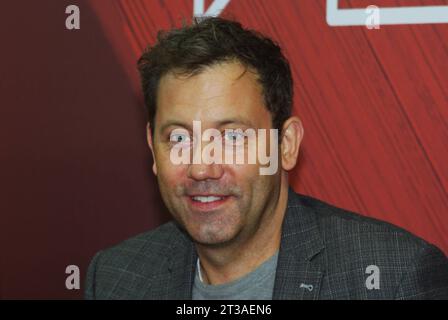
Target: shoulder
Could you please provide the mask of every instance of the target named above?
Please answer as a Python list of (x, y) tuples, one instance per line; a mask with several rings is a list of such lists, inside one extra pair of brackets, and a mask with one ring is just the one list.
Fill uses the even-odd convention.
[[(346, 244), (353, 242), (360, 242), (368, 248), (368, 244), (375, 244), (379, 250), (384, 250), (390, 248), (404, 250), (417, 251), (432, 246), (428, 242), (404, 229), (388, 222), (365, 216), (361, 214), (338, 207), (312, 197), (298, 194), (301, 204), (306, 207), (312, 209), (315, 213), (321, 234), (327, 244), (344, 242)], [(346, 241), (350, 239), (353, 241)]]
[[(335, 287), (346, 286), (353, 289), (343, 297), (359, 297), (407, 299), (431, 299), (448, 297), (448, 260), (443, 252), (435, 246), (406, 230), (387, 222), (367, 217), (360, 214), (337, 207), (320, 200), (308, 196), (298, 195), (300, 204), (309, 212), (314, 212), (320, 235), (325, 247), (325, 265), (327, 270), (329, 287)], [(381, 277), (381, 290), (366, 290), (364, 283), (372, 270), (377, 270)]]
[(110, 248), (99, 251), (92, 259), (89, 266), (85, 283), (85, 299), (109, 299), (116, 296), (119, 297), (138, 298), (138, 294), (142, 293), (139, 287), (150, 282), (154, 276), (163, 272), (165, 268), (169, 253), (176, 244), (178, 249), (182, 241), (186, 241), (185, 236), (174, 222), (169, 222), (153, 230), (140, 234), (124, 241)]
[(123, 267), (128, 264), (130, 259), (141, 259), (145, 260), (150, 259), (154, 259), (158, 261), (165, 255), (168, 248), (177, 238), (181, 238), (181, 232), (174, 222), (171, 221), (162, 225), (155, 229), (137, 235), (109, 248), (100, 251), (102, 263), (106, 263), (115, 265), (119, 267)]

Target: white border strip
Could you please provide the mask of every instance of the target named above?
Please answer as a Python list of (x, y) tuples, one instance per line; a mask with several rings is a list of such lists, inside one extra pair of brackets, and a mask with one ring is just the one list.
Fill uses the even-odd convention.
[[(381, 25), (414, 24), (447, 23), (448, 23), (448, 6), (411, 6), (407, 7), (379, 8), (379, 12), (381, 19)], [(338, 0), (327, 0), (327, 14), (326, 18), (327, 22), (330, 26), (366, 26), (366, 21), (369, 16), (365, 9), (338, 9)]]
[(229, 4), (230, 0), (215, 0), (210, 4), (209, 8), (205, 11), (205, 5), (204, 0), (194, 0), (193, 9), (193, 16), (198, 17), (215, 17), (220, 15), (221, 13), (226, 7)]

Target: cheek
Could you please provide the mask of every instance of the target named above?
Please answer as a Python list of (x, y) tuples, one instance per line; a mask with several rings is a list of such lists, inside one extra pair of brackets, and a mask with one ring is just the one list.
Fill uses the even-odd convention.
[(178, 184), (185, 179), (186, 175), (186, 165), (177, 165), (172, 163), (169, 156), (169, 153), (163, 152), (157, 152), (155, 156), (156, 158), (157, 168), (158, 174), (157, 176), (159, 181), (164, 185), (168, 185), (168, 188), (172, 187)]
[(260, 174), (260, 164), (246, 164), (244, 165), (235, 165), (231, 166), (231, 170), (233, 174), (236, 184), (240, 186), (246, 190), (246, 194), (250, 190), (252, 194), (259, 195), (268, 193), (269, 194), (274, 186), (280, 184), (280, 172), (272, 175), (264, 175)]
[(232, 172), (232, 175), (234, 179), (238, 185), (245, 185), (250, 187), (250, 185), (260, 178), (259, 171), (259, 166), (256, 164), (240, 164), (242, 165), (234, 164), (236, 165), (231, 165), (228, 169), (229, 172)]
[(158, 172), (159, 172), (158, 176), (161, 181), (170, 188), (174, 189), (173, 187), (178, 185), (182, 183), (186, 178), (186, 170), (185, 166), (177, 165), (173, 165), (168, 161), (167, 163), (166, 160), (163, 164), (158, 167)]

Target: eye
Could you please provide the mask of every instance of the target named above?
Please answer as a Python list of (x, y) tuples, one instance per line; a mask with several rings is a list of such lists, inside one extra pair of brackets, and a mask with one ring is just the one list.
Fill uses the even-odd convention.
[(239, 145), (244, 144), (244, 142), (245, 134), (240, 130), (225, 130), (224, 137), (225, 142), (231, 144), (235, 145)]
[(189, 143), (190, 141), (190, 137), (188, 133), (183, 131), (181, 132), (174, 130), (170, 135), (170, 141), (176, 143)]

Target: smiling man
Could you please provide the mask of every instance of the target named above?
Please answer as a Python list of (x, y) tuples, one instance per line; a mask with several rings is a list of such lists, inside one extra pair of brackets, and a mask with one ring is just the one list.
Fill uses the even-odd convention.
[[(90, 265), (86, 285), (86, 298), (91, 299), (413, 299), (448, 298), (448, 261), (442, 252), (432, 245), (395, 226), (340, 209), (313, 198), (295, 193), (288, 185), (288, 172), (295, 167), (304, 133), (300, 118), (291, 115), (293, 90), (290, 67), (279, 46), (269, 39), (254, 31), (243, 29), (239, 23), (218, 18), (208, 18), (192, 25), (160, 34), (157, 43), (145, 51), (138, 63), (149, 117), (147, 131), (148, 143), (154, 159), (153, 171), (156, 176), (163, 200), (173, 217), (173, 221), (97, 254)], [(180, 153), (183, 161), (172, 160)], [(262, 171), (266, 165), (275, 170)], [(238, 154), (244, 161), (236, 161)]]

